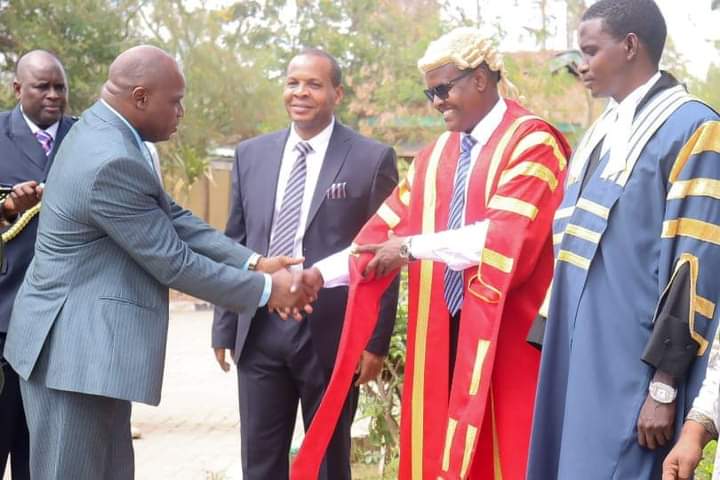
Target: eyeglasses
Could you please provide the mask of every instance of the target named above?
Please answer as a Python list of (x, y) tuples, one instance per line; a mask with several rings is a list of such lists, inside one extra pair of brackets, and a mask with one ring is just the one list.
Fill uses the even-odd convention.
[(464, 78), (474, 72), (474, 68), (466, 71), (459, 76), (447, 82), (428, 89), (424, 89), (424, 93), (430, 102), (433, 102), (436, 96), (442, 100), (447, 100), (449, 96), (450, 91), (455, 85), (458, 81)]

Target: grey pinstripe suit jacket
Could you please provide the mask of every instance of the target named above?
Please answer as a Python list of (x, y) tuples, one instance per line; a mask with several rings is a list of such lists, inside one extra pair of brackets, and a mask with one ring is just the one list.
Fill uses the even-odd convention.
[(48, 369), (44, 384), (51, 388), (155, 404), (159, 403), (164, 363), (168, 321), (168, 287), (183, 291), (238, 312), (252, 314), (256, 308), (264, 286), (262, 274), (241, 270), (251, 252), (213, 229), (177, 205), (166, 194), (127, 126), (100, 101), (85, 113), (64, 139), (49, 174), (41, 211), (35, 255), (15, 301), (5, 348), (5, 357), (20, 376), (28, 380), (43, 349), (48, 357)]

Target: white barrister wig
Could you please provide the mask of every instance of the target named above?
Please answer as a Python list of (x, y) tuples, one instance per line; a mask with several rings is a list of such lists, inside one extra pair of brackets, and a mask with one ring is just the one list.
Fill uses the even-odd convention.
[(517, 89), (507, 78), (503, 64), (502, 56), (496, 49), (491, 39), (483, 35), (478, 29), (471, 27), (459, 27), (444, 35), (435, 41), (431, 42), (422, 58), (418, 62), (418, 67), (422, 73), (426, 73), (437, 68), (450, 64), (455, 65), (459, 70), (474, 69), (484, 62), (490, 70), (500, 74), (499, 88), (503, 96), (517, 97)]

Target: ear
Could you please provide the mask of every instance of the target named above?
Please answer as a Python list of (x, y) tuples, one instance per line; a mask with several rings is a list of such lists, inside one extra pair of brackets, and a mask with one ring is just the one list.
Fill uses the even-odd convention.
[(625, 50), (626, 60), (631, 61), (637, 58), (640, 46), (639, 39), (635, 33), (629, 33), (625, 38), (623, 42), (623, 46)]
[(335, 103), (335, 106), (339, 105), (344, 97), (344, 89), (342, 85), (338, 85), (340, 86), (334, 87), (335, 91), (335, 96), (336, 94), (334, 105)]
[(146, 88), (141, 86), (139, 86), (132, 89), (131, 96), (134, 102), (136, 107), (140, 110), (145, 110), (149, 102), (149, 97), (148, 92)]
[(476, 68), (475, 74), (474, 72), (473, 77), (473, 84), (478, 92), (483, 92), (487, 89), (489, 81), (488, 77), (489, 71), (485, 68)]
[(21, 98), (21, 83), (16, 79), (15, 79), (12, 84), (14, 93), (17, 100), (19, 101)]

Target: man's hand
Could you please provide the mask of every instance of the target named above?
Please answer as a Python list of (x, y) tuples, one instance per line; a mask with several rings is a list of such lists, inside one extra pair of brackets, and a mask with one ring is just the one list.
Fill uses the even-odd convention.
[(224, 372), (228, 372), (230, 369), (230, 364), (226, 360), (226, 349), (222, 348), (214, 348), (214, 352), (216, 360), (221, 368)]
[(324, 285), (324, 280), (320, 271), (317, 267), (313, 267), (303, 270), (302, 274), (294, 277), (293, 289), (304, 289), (306, 294), (317, 297), (317, 294)]
[(355, 248), (355, 253), (373, 253), (375, 256), (368, 264), (363, 275), (370, 276), (374, 272), (376, 276), (381, 277), (386, 275), (408, 263), (408, 259), (400, 256), (400, 250), (405, 241), (405, 237), (395, 236), (391, 230), (388, 234), (388, 240), (382, 243), (361, 245)]
[(303, 257), (296, 258), (285, 256), (277, 256), (273, 257), (262, 257), (258, 262), (256, 270), (265, 273), (271, 274), (276, 272), (281, 269), (287, 269), (291, 266), (296, 265), (301, 265), (305, 261)]
[(709, 435), (701, 424), (688, 419), (684, 426), (680, 438), (665, 459), (663, 463), (663, 469), (662, 480), (687, 480), (692, 478), (695, 469), (701, 460), (703, 447), (710, 440)]
[(361, 358), (358, 366), (359, 376), (355, 383), (356, 386), (359, 386), (377, 378), (382, 370), (384, 362), (384, 357), (372, 353), (368, 351), (364, 351)]
[(648, 395), (643, 405), (639, 416), (637, 428), (638, 432), (638, 441), (641, 446), (652, 450), (665, 445), (672, 440), (676, 406), (676, 402), (665, 404), (659, 403), (654, 400)]
[(272, 274), (272, 291), (267, 305), (270, 310), (278, 313), (283, 319), (287, 319), (289, 314), (296, 320), (302, 320), (301, 310), (308, 314), (313, 312), (310, 304), (316, 300), (317, 296), (317, 291), (313, 292), (312, 289), (298, 288), (302, 283), (302, 271), (289, 272), (288, 270), (282, 269)]
[(2, 215), (6, 218), (10, 219), (30, 208), (31, 208), (41, 201), (43, 191), (43, 187), (39, 185), (36, 181), (29, 181), (14, 185), (12, 193), (6, 198), (2, 205)]

